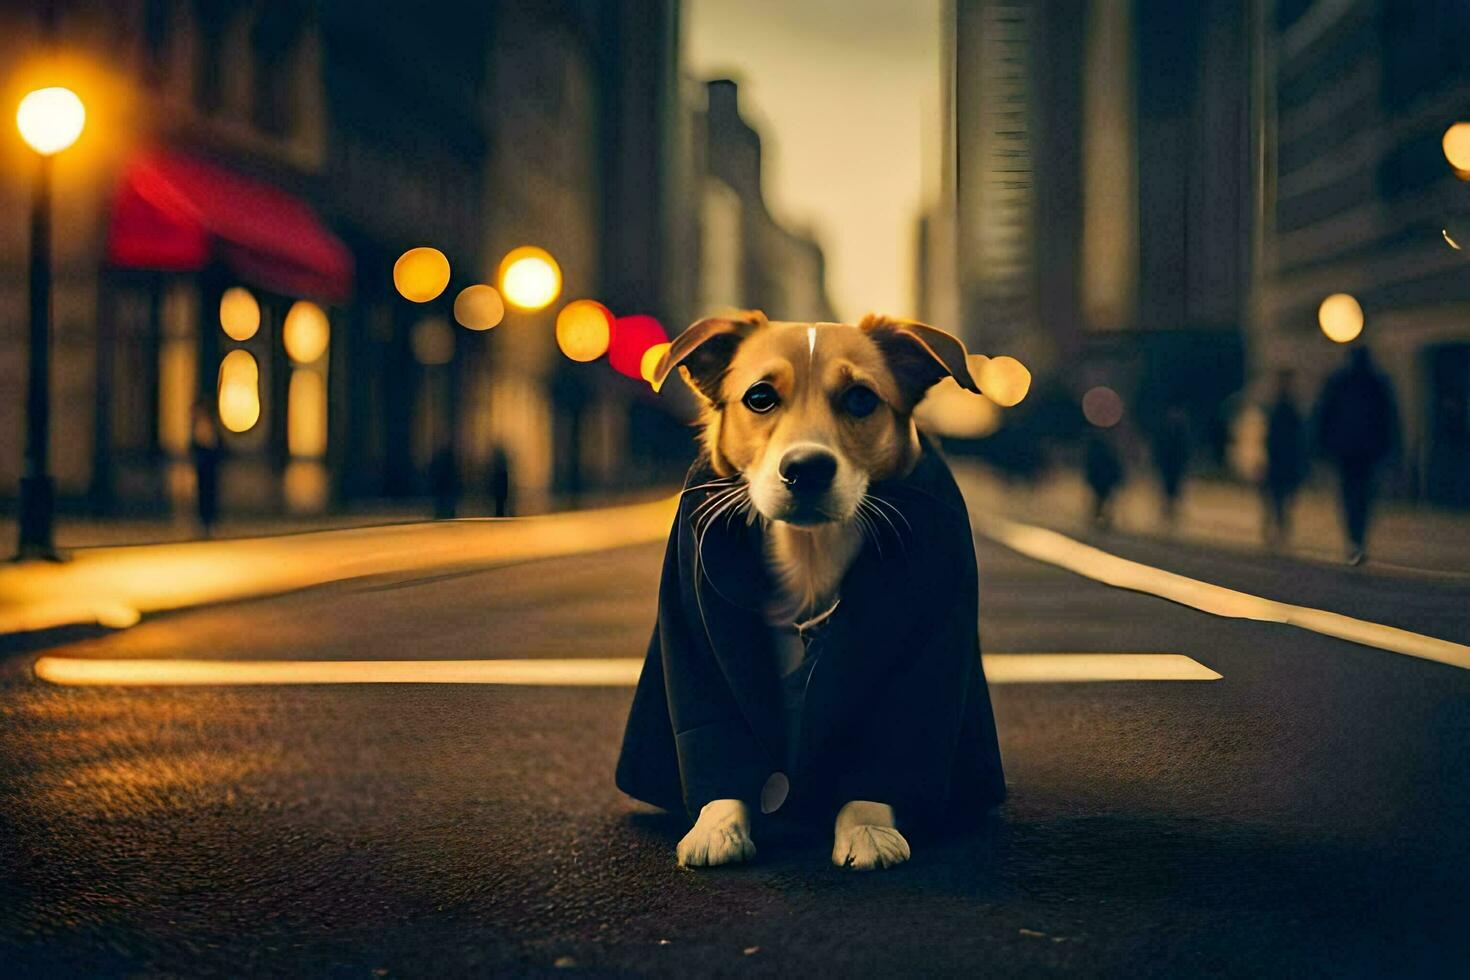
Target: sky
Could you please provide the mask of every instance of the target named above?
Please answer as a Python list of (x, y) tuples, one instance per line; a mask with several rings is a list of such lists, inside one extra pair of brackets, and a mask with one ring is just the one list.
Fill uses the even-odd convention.
[(828, 292), (839, 316), (851, 321), (870, 311), (912, 316), (915, 224), (925, 194), (937, 185), (939, 78), (939, 0), (685, 0), (685, 69), (696, 78), (732, 76), (740, 81), (742, 114), (763, 134), (765, 195), (773, 214), (790, 228), (814, 232), (826, 255)]

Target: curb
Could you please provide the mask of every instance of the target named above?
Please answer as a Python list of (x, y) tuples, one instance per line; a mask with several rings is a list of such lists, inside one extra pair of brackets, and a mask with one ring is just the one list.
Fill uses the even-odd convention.
[(487, 566), (578, 554), (659, 540), (667, 536), (677, 505), (677, 496), (646, 503), (522, 518), (460, 520), (298, 533), (270, 537), (77, 550), (65, 563), (28, 562), (0, 567), (0, 650), (13, 645), (13, 638), (74, 627), (128, 628), (146, 614), (290, 592), (349, 579), (466, 564)]

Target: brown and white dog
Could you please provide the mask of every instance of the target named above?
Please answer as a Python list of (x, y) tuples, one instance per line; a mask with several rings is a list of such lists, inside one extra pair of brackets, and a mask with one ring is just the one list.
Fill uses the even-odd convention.
[[(741, 477), (750, 506), (766, 524), (766, 554), (782, 593), (771, 622), (796, 623), (818, 619), (835, 605), (842, 578), (862, 546), (865, 501), (869, 485), (906, 475), (920, 455), (920, 442), (911, 413), (931, 385), (948, 375), (969, 391), (980, 391), (969, 370), (964, 345), (947, 332), (922, 324), (871, 315), (857, 324), (777, 322), (753, 312), (699, 321), (678, 337), (654, 374), (657, 386), (676, 368), (702, 401), (702, 441), (715, 474)], [(911, 851), (886, 800), (850, 800), (837, 812), (832, 860), (841, 867), (884, 868), (908, 860)], [(710, 866), (745, 860), (753, 856), (748, 805), (738, 800), (716, 800), (705, 805), (676, 850), (682, 866)]]

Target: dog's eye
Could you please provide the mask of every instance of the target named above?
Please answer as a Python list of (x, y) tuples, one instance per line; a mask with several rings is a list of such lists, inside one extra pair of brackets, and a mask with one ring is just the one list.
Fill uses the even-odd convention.
[(747, 390), (742, 400), (744, 405), (753, 412), (760, 414), (768, 413), (779, 404), (780, 398), (774, 386), (767, 382), (758, 382)]
[(841, 398), (842, 409), (853, 417), (861, 418), (870, 416), (880, 403), (879, 396), (870, 388), (859, 385), (855, 385), (844, 392)]

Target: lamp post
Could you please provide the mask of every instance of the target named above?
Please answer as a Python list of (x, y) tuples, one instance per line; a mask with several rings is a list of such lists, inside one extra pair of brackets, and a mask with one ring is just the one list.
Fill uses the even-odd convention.
[(85, 108), (76, 94), (67, 88), (53, 87), (35, 90), (21, 99), (16, 116), (17, 127), (24, 141), (40, 156), (34, 192), (30, 232), (29, 295), (30, 302), (26, 445), (20, 491), (18, 559), (57, 559), (52, 536), (53, 485), (48, 466), (49, 432), (49, 344), (51, 303), (51, 158), (77, 141), (85, 122)]

